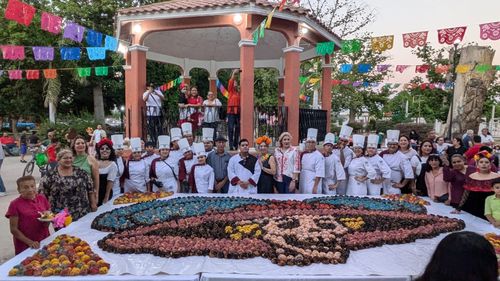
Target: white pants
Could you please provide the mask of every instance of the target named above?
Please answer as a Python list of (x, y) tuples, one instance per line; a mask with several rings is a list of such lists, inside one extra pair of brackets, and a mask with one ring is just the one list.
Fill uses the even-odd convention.
[(383, 184), (375, 184), (370, 182), (370, 180), (367, 180), (368, 195), (375, 195), (379, 196), (383, 187)]

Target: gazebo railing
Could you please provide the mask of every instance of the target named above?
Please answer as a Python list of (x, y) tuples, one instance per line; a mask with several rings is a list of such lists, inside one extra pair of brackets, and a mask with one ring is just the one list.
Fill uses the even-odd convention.
[[(287, 107), (281, 106), (266, 106), (264, 107), (255, 107), (254, 114), (254, 140), (259, 137), (265, 135), (271, 138), (273, 147), (276, 143), (280, 134), (287, 130)], [(170, 128), (181, 127), (179, 120), (180, 113), (178, 108), (163, 108), (161, 112), (161, 133), (170, 135)], [(222, 106), (219, 110), (217, 126), (217, 133), (221, 134), (227, 138), (228, 132), (227, 114), (228, 110), (227, 106)], [(148, 128), (147, 107), (143, 107), (141, 108), (143, 119), (142, 128), (143, 136), (147, 136), (146, 139), (150, 140), (151, 138)], [(194, 131), (197, 141), (201, 141), (202, 131), (202, 119), (196, 124), (200, 125)], [(127, 119), (129, 127), (131, 121)]]

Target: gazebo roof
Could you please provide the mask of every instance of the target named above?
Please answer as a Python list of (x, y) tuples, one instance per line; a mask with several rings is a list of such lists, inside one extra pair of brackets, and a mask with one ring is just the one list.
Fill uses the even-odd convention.
[[(244, 14), (255, 15), (261, 19), (266, 16), (279, 4), (265, 0), (172, 0), (164, 2), (119, 10), (116, 18), (119, 38), (128, 41), (133, 34), (132, 23), (140, 23), (144, 27), (138, 43), (149, 48), (147, 58), (153, 60), (180, 65), (186, 72), (195, 67), (206, 68), (212, 76), (218, 69), (239, 67), (240, 59), (240, 49), (238, 45), (241, 39), (240, 34), (236, 28), (220, 22), (220, 20), (235, 14)], [(337, 47), (341, 45), (341, 39), (336, 35), (308, 10), (302, 7), (293, 5), (286, 5), (282, 11), (276, 10), (273, 19), (273, 26), (278, 25), (277, 29), (266, 29), (265, 38), (261, 39), (255, 50), (255, 67), (275, 67), (283, 74), (283, 48), (287, 47), (290, 43), (280, 31), (297, 24), (301, 24), (311, 31), (300, 44), (303, 49), (300, 60), (305, 60), (317, 56), (314, 47), (318, 42), (333, 41)]]

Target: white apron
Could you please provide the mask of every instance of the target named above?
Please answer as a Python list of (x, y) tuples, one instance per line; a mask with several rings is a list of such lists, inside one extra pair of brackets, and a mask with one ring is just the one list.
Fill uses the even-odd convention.
[(322, 184), (321, 180), (325, 175), (325, 160), (322, 154), (316, 150), (310, 153), (303, 153), (301, 161), (301, 166), (302, 168), (300, 173), (299, 192), (305, 194), (313, 194), (314, 184), (316, 178), (319, 176), (320, 180), (317, 187), (317, 194), (320, 194), (322, 191)]
[[(244, 195), (251, 194), (257, 194), (257, 185), (261, 172), (261, 166), (257, 160), (254, 167), (254, 171), (253, 175), (252, 172), (239, 163), (243, 160), (239, 154), (237, 154), (230, 158), (228, 165), (228, 178), (230, 182), (228, 193), (231, 194), (240, 194)], [(255, 184), (255, 185), (250, 184), (246, 189), (236, 185), (231, 184), (232, 179), (235, 179), (236, 177), (241, 181), (248, 181), (252, 180)]]
[[(368, 194), (367, 182), (371, 179), (373, 179), (377, 176), (375, 171), (368, 162), (366, 158), (362, 157), (357, 158), (353, 158), (348, 168), (349, 175), (349, 179), (347, 187), (347, 195), (356, 196), (360, 196)], [(357, 176), (366, 176), (369, 178), (363, 182), (358, 181), (354, 178)]]
[[(378, 155), (375, 155), (371, 157), (366, 157), (366, 158), (370, 164), (374, 169), (376, 171), (377, 177), (378, 178), (383, 178), (387, 180), (391, 179), (391, 170), (385, 161)], [(368, 195), (380, 195), (382, 190), (384, 186), (384, 182), (383, 182), (379, 184), (372, 183), (369, 179), (367, 182), (368, 191)]]
[(325, 176), (322, 181), (322, 193), (329, 195), (337, 195), (337, 189), (330, 190), (329, 186), (337, 183), (338, 182), (345, 182), (346, 178), (345, 171), (339, 159), (334, 153), (329, 156), (325, 157)]
[(387, 163), (391, 170), (391, 174), (390, 181), (384, 181), (384, 194), (401, 194), (401, 189), (391, 186), (396, 183), (400, 183), (404, 178), (411, 179), (414, 177), (410, 162), (403, 153), (398, 151), (393, 154), (385, 154), (382, 159)]
[(162, 182), (163, 186), (162, 188), (158, 188), (156, 185), (152, 184), (153, 191), (155, 192), (157, 191), (178, 192), (178, 185), (176, 177), (178, 178), (178, 162), (174, 163), (172, 159), (169, 157), (163, 161), (164, 160), (156, 160), (155, 171), (157, 177), (157, 181)]
[(143, 160), (138, 161), (129, 161), (129, 178), (125, 179), (124, 186), (124, 192), (139, 192), (143, 193), (147, 191), (146, 187), (146, 183), (149, 177), (149, 174), (147, 170), (147, 163)]

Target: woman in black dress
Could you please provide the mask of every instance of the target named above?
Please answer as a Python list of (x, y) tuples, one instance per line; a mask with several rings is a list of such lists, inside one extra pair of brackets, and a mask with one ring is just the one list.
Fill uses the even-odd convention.
[(276, 173), (276, 164), (274, 156), (268, 152), (269, 145), (271, 144), (271, 139), (266, 136), (262, 136), (255, 141), (258, 146), (259, 153), (258, 160), (261, 166), (262, 170), (257, 186), (258, 188), (257, 190), (259, 194), (264, 193), (275, 193), (275, 187), (274, 176)]

